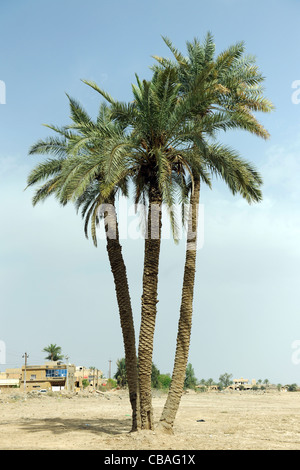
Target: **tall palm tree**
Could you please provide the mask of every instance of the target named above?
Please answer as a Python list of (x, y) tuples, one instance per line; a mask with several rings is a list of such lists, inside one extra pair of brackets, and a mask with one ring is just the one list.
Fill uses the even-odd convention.
[(46, 359), (53, 361), (58, 361), (63, 359), (64, 357), (62, 354), (62, 350), (60, 346), (58, 346), (55, 344), (50, 344), (50, 345), (44, 348), (43, 351), (44, 352), (48, 353), (46, 357)]
[[(133, 101), (129, 104), (116, 102), (93, 82), (86, 82), (106, 98), (112, 106), (112, 114), (119, 123), (126, 123), (130, 137), (124, 146), (112, 155), (110, 173), (113, 181), (120, 178), (120, 174), (129, 174), (135, 190), (135, 203), (148, 201), (148, 211), (146, 222), (141, 313), (141, 321), (138, 350), (140, 403), (141, 409), (141, 424), (143, 429), (154, 429), (151, 394), (151, 375), (154, 335), (157, 310), (157, 302), (158, 278), (162, 222), (162, 204), (171, 207), (177, 199), (183, 179), (182, 175), (190, 170), (186, 160), (193, 158), (188, 137), (191, 130), (188, 121), (193, 104), (193, 95), (178, 100), (179, 87), (177, 72), (174, 68), (167, 67), (154, 72), (152, 79), (148, 81), (137, 78), (137, 84), (133, 86)], [(199, 176), (209, 183), (206, 173), (198, 164)], [(176, 237), (176, 226), (174, 217), (171, 212), (171, 224)]]
[[(264, 80), (253, 63), (253, 58), (243, 57), (244, 47), (242, 43), (228, 49), (214, 60), (214, 47), (212, 36), (208, 34), (203, 46), (196, 40), (192, 43), (187, 43), (188, 57), (183, 57), (167, 38), (165, 41), (173, 53), (177, 61), (176, 67), (178, 71), (181, 84), (180, 95), (203, 93), (204, 88), (207, 99), (199, 102), (199, 106), (195, 108), (194, 121), (202, 124), (204, 131), (210, 127), (209, 120), (213, 132), (218, 129), (239, 128), (247, 130), (263, 138), (268, 138), (268, 133), (255, 118), (252, 111), (262, 111), (267, 112), (274, 108), (272, 104), (262, 96), (262, 91), (259, 84)], [(190, 207), (186, 254), (180, 313), (178, 328), (176, 351), (171, 386), (160, 420), (159, 428), (171, 433), (182, 394), (189, 349), (191, 329), (196, 265), (197, 237), (197, 211), (200, 195), (200, 179), (196, 169), (192, 167), (194, 187), (190, 195)], [(261, 177), (253, 166), (239, 158), (232, 150), (219, 145), (203, 145), (201, 125), (197, 128), (201, 133), (193, 137), (193, 144), (212, 172), (221, 176), (234, 194), (239, 193), (249, 202), (259, 202), (261, 198), (260, 187), (262, 183)], [(157, 58), (163, 66), (170, 66), (170, 61), (161, 58)], [(206, 92), (215, 84), (213, 94)]]
[[(140, 81), (137, 77), (137, 86), (133, 86), (134, 101), (128, 105), (117, 103), (94, 83), (87, 83), (101, 93), (111, 103), (114, 117), (121, 122), (125, 120), (132, 130), (133, 146), (128, 161), (126, 157), (127, 148), (125, 154), (119, 153), (113, 167), (125, 172), (124, 165), (130, 167), (136, 190), (136, 201), (145, 196), (148, 198), (148, 214), (145, 244), (141, 325), (139, 339), (139, 380), (142, 429), (153, 429), (153, 419), (151, 399), (151, 382), (150, 378), (153, 349), (153, 341), (155, 328), (161, 229), (161, 207), (163, 202), (171, 206), (174, 200), (174, 188), (178, 182), (177, 176), (186, 173), (191, 177), (191, 184), (193, 186), (194, 174), (210, 185), (206, 169), (211, 166), (217, 173), (220, 169), (220, 164), (216, 156), (213, 162), (209, 158), (209, 165), (204, 163), (206, 146), (203, 134), (212, 135), (219, 129), (226, 129), (243, 125), (252, 130), (255, 126), (252, 117), (241, 109), (234, 109), (229, 104), (229, 98), (225, 99), (228, 89), (222, 83), (212, 63), (202, 76), (197, 78), (196, 83), (183, 93), (180, 74), (181, 70), (168, 63), (162, 60), (164, 68), (155, 68), (152, 81)], [(222, 73), (228, 61), (224, 60), (218, 66)], [(229, 184), (233, 178), (226, 174)], [(223, 107), (225, 101), (230, 112)], [(216, 105), (216, 111), (210, 115)], [(200, 114), (202, 119), (196, 119)]]
[(90, 224), (93, 242), (97, 245), (96, 227), (101, 217), (99, 210), (104, 207), (102, 215), (105, 222), (106, 244), (110, 265), (114, 280), (124, 344), (126, 365), (128, 373), (129, 396), (132, 408), (132, 431), (140, 428), (137, 363), (134, 322), (126, 270), (119, 238), (117, 215), (115, 205), (115, 199), (118, 191), (127, 192), (126, 177), (113, 184), (107, 184), (105, 175), (107, 160), (112, 148), (117, 145), (120, 138), (124, 141), (121, 127), (111, 121), (110, 111), (106, 105), (101, 105), (97, 121), (93, 122), (84, 109), (74, 100), (69, 97), (72, 125), (61, 128), (53, 126), (48, 126), (59, 134), (58, 138), (50, 137), (42, 141), (38, 141), (30, 150), (29, 154), (51, 154), (55, 157), (36, 166), (28, 177), (28, 186), (32, 186), (43, 181), (42, 186), (36, 190), (33, 200), (34, 205), (53, 194), (63, 206), (70, 201), (74, 201), (77, 210), (81, 209), (84, 220), (85, 233), (88, 237), (88, 228)]

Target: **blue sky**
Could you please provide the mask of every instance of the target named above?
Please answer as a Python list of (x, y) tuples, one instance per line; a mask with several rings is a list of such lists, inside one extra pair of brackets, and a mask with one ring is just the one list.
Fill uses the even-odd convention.
[[(222, 183), (216, 181), (213, 192), (204, 188), (201, 201), (204, 206), (204, 244), (198, 255), (193, 327), (189, 361), (193, 365), (197, 378), (218, 378), (224, 372), (249, 378), (268, 379), (275, 383), (300, 383), (300, 366), (295, 346), (300, 337), (299, 266), (300, 215), (299, 211), (300, 105), (292, 102), (292, 83), (300, 78), (299, 26), (300, 6), (298, 1), (262, 1), (212, 0), (208, 2), (192, 0), (132, 1), (88, 1), (2, 0), (0, 8), (0, 80), (6, 84), (6, 103), (0, 105), (0, 289), (0, 340), (6, 344), (6, 362), (0, 368), (21, 366), (25, 350), (29, 355), (29, 364), (44, 361), (42, 349), (50, 343), (57, 343), (76, 365), (95, 366), (107, 373), (110, 358), (114, 372), (116, 360), (124, 356), (121, 332), (113, 283), (103, 242), (97, 249), (84, 237), (81, 219), (72, 207), (60, 208), (54, 199), (34, 208), (31, 203), (32, 191), (24, 191), (28, 173), (42, 158), (28, 156), (28, 149), (35, 141), (50, 134), (44, 123), (62, 125), (69, 123), (67, 93), (81, 102), (93, 116), (98, 111), (99, 95), (82, 83), (81, 79), (94, 80), (119, 100), (129, 100), (135, 76), (150, 77), (151, 55), (170, 55), (160, 36), (168, 36), (181, 51), (185, 52), (185, 42), (196, 37), (202, 39), (209, 30), (215, 39), (217, 53), (240, 40), (245, 42), (246, 52), (256, 56), (258, 65), (265, 78), (265, 93), (274, 103), (276, 111), (260, 118), (272, 137), (266, 142), (240, 131), (220, 136), (220, 140), (231, 145), (258, 167), (264, 179), (264, 200), (260, 205), (249, 206), (238, 197), (233, 197)], [(160, 267), (158, 316), (153, 361), (163, 373), (172, 372), (184, 261), (184, 243), (176, 247), (171, 240), (164, 240)], [(142, 240), (123, 240), (138, 337), (139, 326), (143, 245)]]

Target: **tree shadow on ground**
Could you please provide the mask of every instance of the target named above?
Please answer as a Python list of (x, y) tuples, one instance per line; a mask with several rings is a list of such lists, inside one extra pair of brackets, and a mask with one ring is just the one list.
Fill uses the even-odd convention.
[(105, 419), (101, 418), (97, 419), (64, 419), (57, 417), (53, 418), (35, 419), (28, 418), (24, 423), (24, 420), (21, 424), (22, 429), (30, 433), (47, 432), (51, 432), (54, 434), (60, 434), (78, 431), (100, 434), (102, 433), (110, 435), (115, 435), (129, 433), (131, 429), (131, 419)]

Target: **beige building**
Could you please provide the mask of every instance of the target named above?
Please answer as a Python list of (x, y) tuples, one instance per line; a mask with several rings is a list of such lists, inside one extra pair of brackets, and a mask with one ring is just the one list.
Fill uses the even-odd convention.
[(7, 368), (5, 372), (0, 372), (0, 391), (2, 390), (14, 388), (19, 388), (20, 384), (21, 376), (21, 368), (17, 368), (19, 369), (8, 369)]
[(55, 362), (48, 362), (42, 365), (23, 366), (22, 369), (22, 376), (20, 382), (20, 388), (26, 391), (37, 390), (58, 390), (65, 389), (69, 391), (75, 391), (75, 365), (68, 365)]
[(9, 368), (11, 369), (6, 369), (6, 371), (4, 372), (0, 372), (0, 379), (15, 379), (20, 380), (22, 372), (21, 373), (21, 368)]
[(43, 365), (27, 365), (23, 365), (22, 368), (8, 369), (4, 372), (0, 372), (0, 390), (17, 387), (22, 391), (42, 390), (55, 391), (64, 389), (70, 391), (83, 390), (83, 380), (88, 382), (88, 389), (97, 389), (103, 382), (103, 374), (101, 370), (94, 368), (88, 368), (83, 366), (67, 365), (60, 362), (47, 362)]
[(10, 379), (0, 378), (0, 391), (4, 389), (19, 388), (20, 381), (17, 379)]
[(233, 380), (233, 384), (228, 387), (228, 389), (234, 390), (238, 390), (242, 389), (243, 390), (247, 390), (252, 389), (252, 387), (256, 385), (256, 380), (254, 379), (253, 378), (250, 384), (249, 381), (249, 380), (242, 377), (241, 378)]
[(100, 369), (92, 368), (87, 368), (83, 366), (78, 366), (76, 367), (75, 376), (75, 386), (78, 390), (83, 388), (83, 380), (90, 382), (89, 383), (89, 387), (92, 388), (97, 389), (103, 382), (103, 374), (101, 370)]

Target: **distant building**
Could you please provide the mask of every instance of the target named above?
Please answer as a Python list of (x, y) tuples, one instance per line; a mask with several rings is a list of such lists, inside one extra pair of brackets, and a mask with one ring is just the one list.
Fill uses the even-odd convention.
[(20, 386), (21, 374), (21, 368), (16, 368), (14, 369), (8, 369), (7, 368), (5, 372), (0, 372), (0, 390), (4, 389), (17, 388)]
[(17, 379), (1, 379), (0, 377), (0, 390), (4, 389), (17, 388), (19, 387), (20, 381)]
[(76, 367), (75, 376), (75, 387), (79, 389), (83, 389), (83, 380), (85, 380), (89, 382), (89, 387), (97, 389), (103, 382), (103, 373), (100, 369), (92, 368), (87, 368), (83, 366), (78, 366)]
[(76, 367), (75, 365), (66, 364), (54, 362), (47, 362), (43, 365), (27, 365), (23, 365), (22, 368), (8, 369), (4, 372), (0, 372), (0, 390), (14, 387), (18, 387), (22, 391), (43, 390), (56, 391), (64, 389), (71, 392), (83, 389), (83, 380), (87, 380), (89, 389), (97, 389), (103, 382), (103, 374), (101, 370), (92, 368), (88, 368), (81, 366)]
[(249, 380), (242, 377), (241, 378), (233, 380), (233, 384), (228, 387), (229, 390), (248, 390), (254, 388), (252, 387), (256, 385), (256, 380), (254, 379), (253, 378), (250, 384), (249, 381)]
[(20, 388), (26, 391), (45, 389), (51, 391), (65, 389), (69, 391), (75, 391), (75, 366), (63, 364), (56, 362), (49, 362), (43, 365), (38, 365), (26, 366), (22, 366), (22, 376), (20, 382)]

